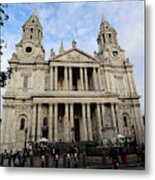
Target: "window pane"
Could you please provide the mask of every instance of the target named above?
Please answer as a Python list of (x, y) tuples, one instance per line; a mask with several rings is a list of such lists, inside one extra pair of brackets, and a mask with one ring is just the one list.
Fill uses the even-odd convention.
[(23, 88), (28, 88), (28, 76), (24, 76), (23, 79)]

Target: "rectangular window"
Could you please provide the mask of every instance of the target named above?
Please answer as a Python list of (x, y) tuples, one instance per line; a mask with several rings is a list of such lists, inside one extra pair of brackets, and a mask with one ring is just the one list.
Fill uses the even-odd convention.
[(49, 76), (46, 76), (45, 79), (45, 90), (49, 90)]
[(116, 78), (116, 92), (119, 94), (123, 95), (125, 92), (124, 82), (123, 78)]
[(28, 76), (24, 76), (23, 79), (23, 88), (26, 89), (28, 88)]

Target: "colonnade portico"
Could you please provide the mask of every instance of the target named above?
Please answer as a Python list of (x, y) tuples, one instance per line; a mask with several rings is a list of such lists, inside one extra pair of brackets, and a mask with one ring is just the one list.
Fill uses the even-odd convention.
[[(32, 128), (32, 140), (36, 142), (40, 140), (39, 139), (43, 137), (43, 132), (42, 132), (44, 128), (43, 121), (44, 117), (47, 117), (48, 121), (48, 134), (47, 138), (48, 138), (50, 142), (56, 142), (61, 141), (70, 142), (76, 140), (75, 136), (79, 136), (77, 141), (86, 141), (90, 140), (90, 141), (99, 139), (103, 128), (105, 127), (104, 118), (105, 118), (104, 111), (104, 103), (90, 103), (86, 102), (82, 103), (51, 103), (46, 105), (47, 109), (47, 114), (43, 114), (42, 111), (44, 104), (34, 104), (33, 107), (33, 116), (31, 124)], [(111, 120), (111, 124), (113, 128), (116, 128), (116, 119), (114, 111), (114, 107), (112, 103), (111, 105), (111, 112), (113, 112), (113, 115)], [(60, 114), (59, 109), (60, 105), (64, 105), (64, 116), (60, 117)], [(59, 132), (60, 126), (60, 118), (61, 120), (63, 124), (64, 125), (61, 133), (63, 133), (63, 138), (61, 137)], [(75, 127), (75, 118), (79, 119), (78, 120), (79, 126), (79, 133)], [(93, 122), (97, 125), (97, 129), (96, 130), (93, 126)], [(75, 113), (78, 109), (79, 114)], [(92, 111), (94, 112), (94, 116), (92, 116)], [(94, 104), (94, 105), (92, 108), (92, 104)], [(94, 107), (95, 107), (95, 109), (91, 109)]]
[[(79, 77), (80, 76), (78, 80), (80, 81), (80, 86), (79, 84), (76, 90), (80, 91), (97, 90), (101, 90), (100, 80), (97, 78), (99, 78), (98, 73), (99, 75), (99, 68), (96, 66), (92, 67), (86, 66), (82, 67), (76, 66), (60, 66), (62, 65), (57, 66), (55, 65), (50, 67), (50, 90), (61, 90), (63, 89), (59, 89), (58, 84), (58, 78), (60, 75), (58, 69), (60, 68), (64, 68), (63, 76), (64, 80), (63, 78), (64, 83), (63, 88), (64, 91), (70, 91), (75, 90), (73, 87), (73, 72), (76, 68), (79, 73)], [(92, 70), (92, 76), (91, 76), (93, 84), (93, 87), (89, 87), (88, 73), (88, 69)]]

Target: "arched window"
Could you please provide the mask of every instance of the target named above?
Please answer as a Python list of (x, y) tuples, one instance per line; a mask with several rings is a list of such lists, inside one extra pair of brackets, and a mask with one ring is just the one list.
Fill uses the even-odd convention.
[(123, 118), (124, 123), (124, 127), (128, 127), (127, 117), (125, 115)]
[(43, 120), (43, 126), (47, 126), (48, 124), (48, 120), (46, 116)]
[(25, 119), (23, 117), (20, 122), (20, 130), (24, 130), (25, 128)]

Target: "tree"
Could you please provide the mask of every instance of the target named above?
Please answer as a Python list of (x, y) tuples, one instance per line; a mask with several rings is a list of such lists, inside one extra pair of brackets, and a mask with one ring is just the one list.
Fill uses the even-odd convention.
[[(7, 5), (5, 4), (0, 4), (0, 33), (1, 35), (2, 27), (4, 26), (4, 22), (8, 20), (9, 18), (10, 17), (6, 14), (5, 10), (7, 7)], [(2, 51), (3, 47), (6, 47), (6, 45), (3, 39), (2, 40), (0, 35), (0, 57), (3, 53)]]
[[(1, 36), (2, 27), (4, 26), (4, 22), (8, 20), (9, 18), (9, 17), (6, 13), (5, 11), (7, 7), (7, 5), (5, 4), (0, 4), (0, 34)], [(11, 78), (10, 77), (11, 70), (10, 72), (1, 72), (0, 70), (0, 87), (5, 87), (7, 78)], [(1, 61), (1, 57), (3, 54), (2, 49), (5, 48), (6, 48), (6, 46), (5, 42), (1, 37), (0, 35), (0, 63)]]

